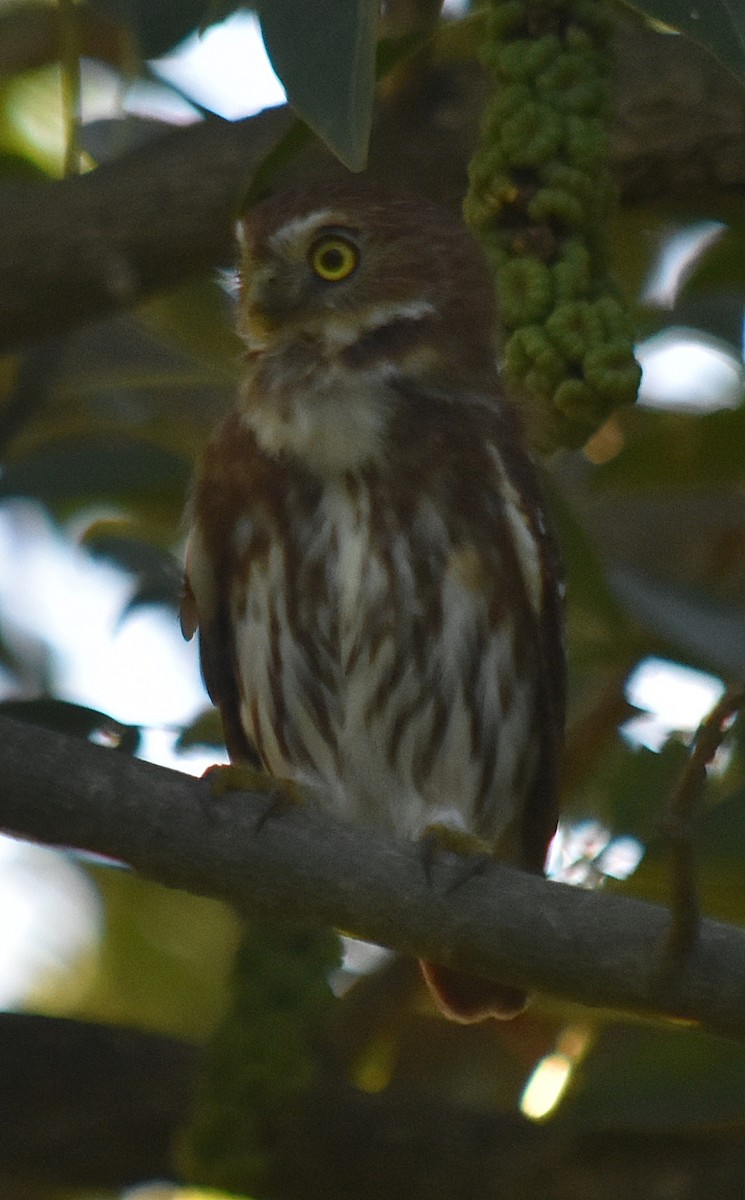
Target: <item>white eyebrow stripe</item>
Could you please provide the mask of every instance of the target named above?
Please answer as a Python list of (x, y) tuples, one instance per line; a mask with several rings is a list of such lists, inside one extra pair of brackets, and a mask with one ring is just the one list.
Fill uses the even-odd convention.
[(429, 301), (417, 299), (403, 302), (384, 302), (358, 314), (358, 318), (363, 328), (369, 330), (384, 326), (398, 319), (415, 320), (420, 320), (437, 312), (436, 307)]
[(323, 323), (323, 332), (327, 345), (342, 350), (358, 341), (361, 333), (369, 333), (400, 320), (421, 320), (437, 312), (436, 307), (428, 301), (420, 300), (398, 302), (394, 301), (383, 302), (368, 309), (355, 310), (351, 313), (329, 313), (325, 315)]
[(301, 241), (310, 232), (329, 224), (343, 224), (343, 218), (328, 209), (322, 209), (300, 217), (293, 218), (273, 233), (269, 239), (269, 245), (274, 249), (278, 249), (289, 242)]

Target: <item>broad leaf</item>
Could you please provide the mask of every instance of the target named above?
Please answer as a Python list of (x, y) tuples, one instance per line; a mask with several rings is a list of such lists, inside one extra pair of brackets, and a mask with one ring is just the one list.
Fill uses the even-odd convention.
[(686, 35), (706, 48), (737, 76), (745, 80), (745, 7), (740, 0), (703, 0), (699, 3), (692, 3), (688, 0), (633, 0), (632, 7)]
[(164, 605), (177, 610), (181, 599), (183, 570), (177, 559), (165, 549), (121, 531), (127, 526), (123, 523), (102, 521), (90, 527), (84, 537), (84, 543), (93, 556), (110, 562), (132, 575), (135, 581), (135, 591), (127, 605), (123, 617), (139, 607), (150, 605)]
[(316, 0), (312, 5), (305, 0), (260, 0), (257, 7), (267, 52), (293, 106), (303, 120), (350, 170), (361, 171), (365, 165), (373, 108), (378, 0)]
[(627, 439), (623, 452), (611, 461), (596, 468), (593, 474), (593, 485), (604, 491), (615, 489), (620, 493), (632, 494), (646, 488), (658, 494), (666, 490), (707, 490), (714, 484), (719, 488), (730, 486), (740, 489), (745, 479), (745, 405), (733, 410), (724, 410), (700, 416), (652, 412), (639, 408), (624, 414), (624, 429)]
[(150, 505), (168, 499), (180, 504), (189, 476), (189, 464), (180, 456), (144, 441), (118, 434), (109, 436), (69, 437), (49, 441), (7, 462), (0, 478), (0, 497), (29, 497), (39, 499), (54, 513), (98, 500), (131, 504), (144, 497)]
[(177, 749), (182, 750), (189, 749), (197, 746), (201, 747), (206, 746), (224, 749), (224, 740), (220, 718), (217, 709), (211, 707), (205, 710), (188, 726), (181, 731), (177, 743)]

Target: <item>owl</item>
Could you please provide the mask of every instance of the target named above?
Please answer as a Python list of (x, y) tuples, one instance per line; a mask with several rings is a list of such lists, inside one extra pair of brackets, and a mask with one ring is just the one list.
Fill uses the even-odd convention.
[[(494, 281), (480, 249), (460, 222), (426, 200), (361, 187), (317, 184), (262, 203), (239, 223), (242, 277), (237, 329), (247, 348), (237, 404), (206, 449), (194, 483), (182, 624), (188, 637), (199, 627), (201, 664), (207, 688), (220, 709), (229, 754), (300, 786), (306, 798), (349, 822), (415, 840), (434, 833), (447, 845), (481, 850), (531, 871), (540, 871), (556, 824), (556, 775), (563, 720), (564, 677), (559, 569), (535, 474), (497, 368)], [(425, 977), (443, 1013), (459, 1021), (512, 1015), (524, 1005), (524, 994), (437, 964), (423, 964)]]

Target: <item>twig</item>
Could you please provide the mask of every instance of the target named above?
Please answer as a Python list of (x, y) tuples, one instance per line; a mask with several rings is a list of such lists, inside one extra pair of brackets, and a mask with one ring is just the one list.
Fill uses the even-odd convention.
[(695, 839), (696, 825), (709, 767), (727, 734), (732, 718), (745, 704), (745, 683), (728, 690), (699, 726), (688, 761), (669, 803), (664, 825), (671, 851), (671, 918), (664, 945), (662, 973), (666, 985), (674, 974), (680, 973), (691, 958), (700, 934), (701, 918), (697, 885)]
[(65, 129), (65, 143), (64, 172), (65, 176), (75, 176), (81, 173), (82, 159), (80, 135), (81, 74), (80, 61), (80, 37), (75, 0), (57, 0), (60, 25), (60, 56), (63, 118)]

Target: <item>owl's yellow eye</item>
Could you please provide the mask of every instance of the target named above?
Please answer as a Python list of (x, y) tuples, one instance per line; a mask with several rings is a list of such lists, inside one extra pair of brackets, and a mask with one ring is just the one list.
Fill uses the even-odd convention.
[(352, 274), (358, 265), (359, 255), (357, 247), (350, 241), (337, 235), (327, 235), (318, 239), (310, 248), (309, 261), (311, 268), (318, 277), (328, 282), (340, 282)]

